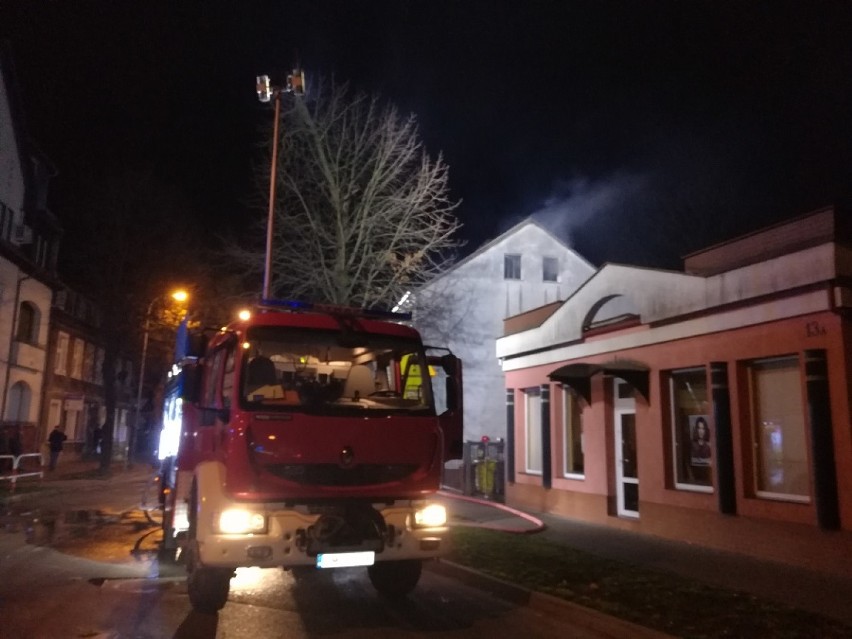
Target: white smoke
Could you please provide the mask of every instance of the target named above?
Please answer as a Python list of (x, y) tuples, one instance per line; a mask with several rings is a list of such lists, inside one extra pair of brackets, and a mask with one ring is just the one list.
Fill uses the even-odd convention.
[(574, 231), (595, 217), (615, 212), (641, 197), (646, 188), (648, 181), (645, 176), (621, 172), (601, 179), (575, 178), (557, 184), (553, 192), (531, 216), (538, 222), (556, 236), (570, 245)]

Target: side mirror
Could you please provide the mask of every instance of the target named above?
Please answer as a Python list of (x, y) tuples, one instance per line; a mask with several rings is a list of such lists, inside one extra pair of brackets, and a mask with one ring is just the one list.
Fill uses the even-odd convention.
[(440, 357), (440, 365), (444, 370), (448, 376), (457, 377), (459, 372), (459, 358), (452, 354), (448, 354)]
[(189, 334), (187, 341), (187, 349), (186, 356), (191, 357), (199, 357), (203, 356), (206, 350), (208, 339), (209, 338), (201, 331)]
[(179, 397), (183, 400), (189, 402), (199, 402), (201, 391), (201, 383), (203, 368), (201, 364), (197, 363), (185, 365), (179, 374)]

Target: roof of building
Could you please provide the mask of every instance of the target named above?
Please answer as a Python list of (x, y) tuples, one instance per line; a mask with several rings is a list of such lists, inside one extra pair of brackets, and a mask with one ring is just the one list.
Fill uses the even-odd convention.
[[(752, 302), (775, 300), (774, 313), (785, 312), (778, 300), (785, 296), (810, 294), (820, 296), (828, 283), (852, 276), (852, 246), (847, 241), (849, 223), (837, 208), (830, 206), (696, 253), (688, 257), (691, 272), (667, 271), (615, 264), (604, 264), (557, 309), (506, 320), (507, 331), (498, 341), (498, 356), (507, 357), (550, 347), (584, 342), (591, 328), (609, 326), (617, 330), (666, 325), (736, 308)], [(754, 322), (768, 319), (758, 313)], [(640, 322), (614, 321), (632, 319)]]
[(430, 282), (426, 286), (441, 279), (452, 272), (473, 261), (500, 243), (527, 227), (534, 227), (551, 238), (555, 242), (562, 246), (566, 252), (571, 253), (579, 261), (588, 266), (590, 270), (594, 270), (594, 266), (585, 258), (557, 237), (532, 217), (529, 217), (516, 224), (498, 236), (482, 244), (473, 252), (457, 262), (453, 266)]
[(689, 274), (710, 275), (731, 270), (829, 242), (850, 243), (852, 239), (852, 221), (848, 212), (836, 206), (828, 206), (691, 253), (684, 258), (684, 270)]

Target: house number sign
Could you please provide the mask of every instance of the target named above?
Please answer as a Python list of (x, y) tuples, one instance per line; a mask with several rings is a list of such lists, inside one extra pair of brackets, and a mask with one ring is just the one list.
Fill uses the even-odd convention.
[(823, 325), (817, 321), (806, 322), (806, 337), (817, 337), (826, 335), (827, 331)]

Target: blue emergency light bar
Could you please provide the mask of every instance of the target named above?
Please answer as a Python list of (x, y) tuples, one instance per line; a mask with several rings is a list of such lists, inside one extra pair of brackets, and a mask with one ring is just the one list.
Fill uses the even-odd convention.
[(342, 316), (349, 316), (400, 321), (409, 321), (413, 318), (411, 312), (397, 312), (373, 308), (361, 308), (341, 306), (329, 304), (290, 300), (261, 299), (258, 305), (263, 308), (282, 309), (297, 312), (316, 312)]

